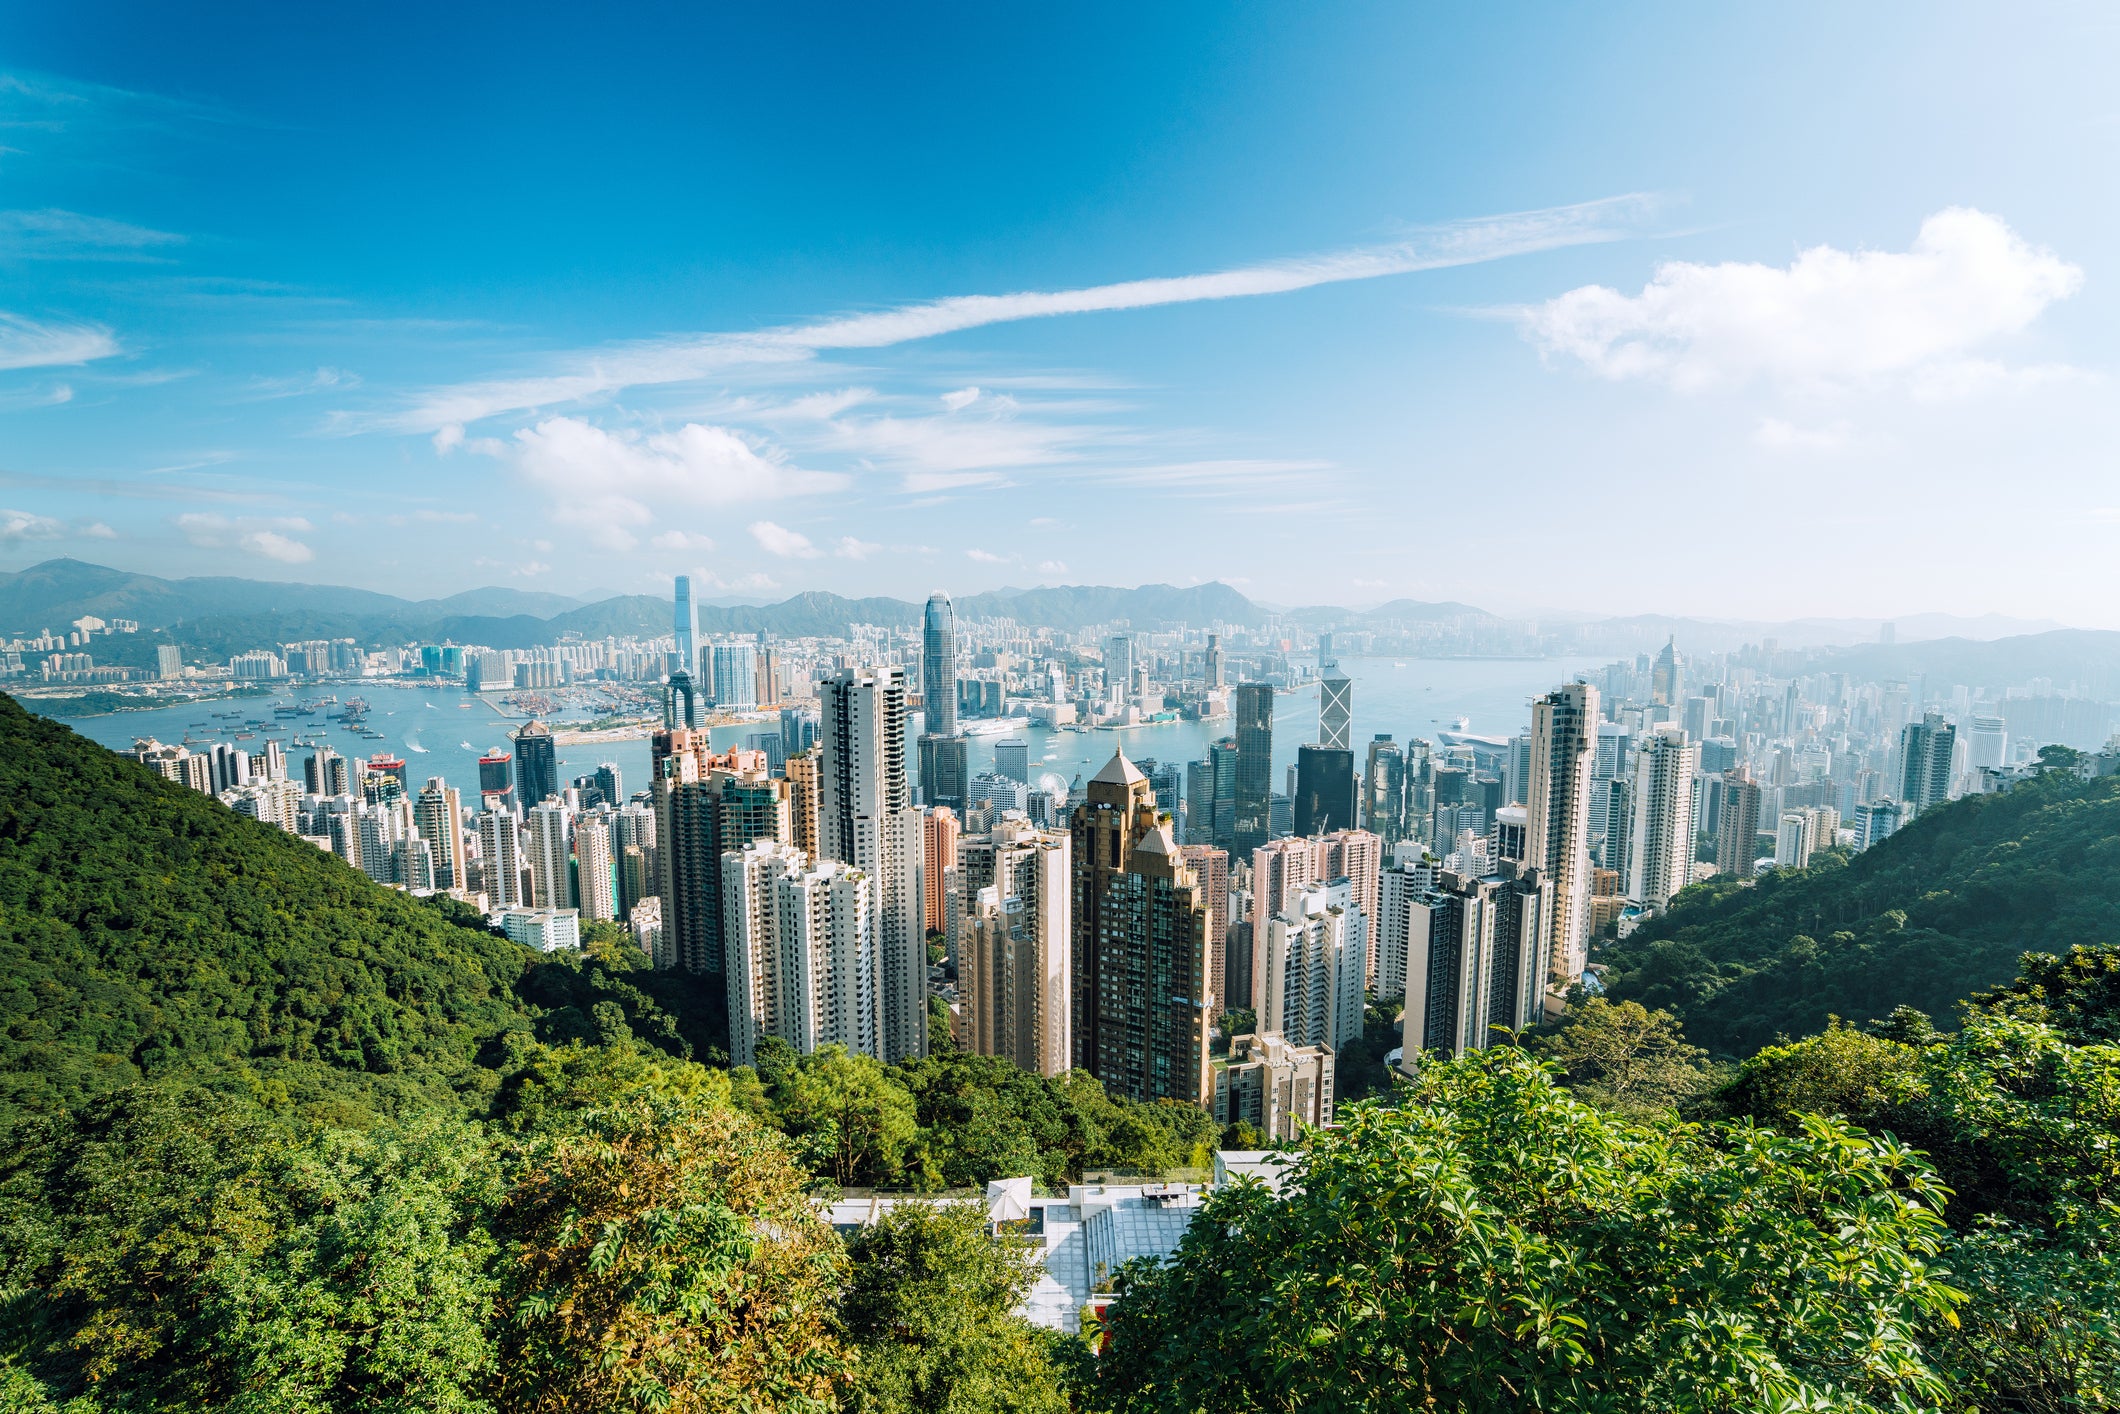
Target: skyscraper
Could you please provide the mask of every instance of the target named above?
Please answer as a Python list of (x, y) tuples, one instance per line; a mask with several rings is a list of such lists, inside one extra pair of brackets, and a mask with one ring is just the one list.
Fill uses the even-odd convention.
[(923, 811), (923, 927), (928, 933), (945, 929), (944, 892), (946, 873), (957, 866), (959, 822), (951, 808), (943, 807)]
[(575, 824), (574, 837), (576, 894), (582, 922), (599, 921), (617, 922), (621, 917), (619, 878), (612, 825), (616, 813), (607, 804), (578, 816)]
[(1361, 825), (1379, 836), (1387, 848), (1403, 836), (1406, 798), (1406, 762), (1403, 754), (1389, 735), (1379, 734), (1370, 743), (1362, 786)]
[(918, 742), (918, 776), (922, 801), (930, 807), (946, 807), (962, 816), (967, 806), (968, 767), (967, 744), (958, 733), (957, 649), (953, 606), (947, 595), (937, 592), (928, 599), (924, 613), (922, 663), (922, 690), (925, 707), (925, 729)]
[(964, 736), (927, 733), (918, 738), (918, 767), (922, 801), (928, 806), (962, 812), (969, 806), (968, 791), (969, 781), (968, 744)]
[(1007, 1057), (1022, 1068), (1046, 1075), (1062, 1075), (1073, 1063), (1070, 974), (1072, 873), (1069, 835), (1014, 821), (999, 822), (974, 868), (959, 944), (959, 989), (964, 1005), (966, 1047), (974, 1053)]
[(925, 730), (928, 735), (951, 736), (957, 734), (957, 648), (953, 604), (946, 594), (937, 591), (926, 602), (923, 627), (922, 686), (925, 708)]
[(523, 886), (523, 849), (519, 823), (513, 812), (503, 809), (489, 809), (481, 812), (477, 818), (481, 844), (483, 888), (488, 897), (488, 907), (494, 911), (524, 906), (527, 901)]
[(1073, 985), (1071, 1026), (1074, 1065), (1095, 1075), (1111, 1091), (1137, 1100), (1174, 1099), (1203, 1105), (1213, 1094), (1208, 1049), (1212, 1010), (1207, 906), (1197, 875), (1181, 854), (1169, 821), (1158, 819), (1149, 780), (1120, 752), (1086, 786), (1086, 798), (1072, 819), (1073, 920), (1070, 963)]
[(767, 774), (763, 752), (736, 750), (712, 753), (706, 733), (680, 730), (657, 734), (651, 753), (657, 775), (653, 785), (658, 883), (663, 923), (658, 967), (717, 976), (725, 971), (722, 857), (760, 839), (788, 843), (792, 830), (788, 784)]
[(1205, 686), (1211, 690), (1221, 688), (1224, 684), (1224, 666), (1218, 633), (1210, 632), (1207, 636), (1207, 641), (1203, 663)]
[(750, 642), (715, 643), (711, 650), (712, 680), (712, 700), (717, 707), (741, 711), (753, 710), (757, 705), (757, 658), (755, 646)]
[(1590, 769), (1595, 750), (1599, 703), (1596, 687), (1574, 682), (1555, 689), (1533, 703), (1531, 768), (1528, 786), (1526, 860), (1554, 885), (1550, 984), (1557, 993), (1577, 981), (1587, 961), (1590, 809)]
[(1341, 670), (1336, 660), (1325, 665), (1320, 682), (1320, 733), (1319, 744), (1329, 749), (1351, 751), (1352, 682)]
[[(481, 808), (514, 810), (517, 804), (511, 780), (512, 758), (510, 753), (497, 749), (480, 756), (479, 765)], [(342, 790), (327, 793), (340, 794)]]
[(920, 808), (911, 804), (905, 757), (906, 693), (900, 668), (888, 667), (867, 671), (845, 670), (819, 686), (821, 705), (818, 832), (820, 856), (849, 864), (873, 881), (881, 1026), (877, 1054), (887, 1062), (927, 1054), (926, 1011), (927, 957), (922, 923), (924, 846)]
[(1010, 738), (995, 742), (994, 748), (994, 769), (997, 773), (1026, 784), (1030, 783), (1028, 750), (1030, 742), (1021, 738)]
[(1761, 791), (1747, 768), (1740, 767), (1725, 773), (1717, 842), (1716, 863), (1719, 871), (1742, 879), (1751, 878), (1758, 855), (1757, 843), (1761, 808)]
[(528, 811), (525, 823), (525, 849), (531, 873), (531, 905), (543, 909), (563, 909), (575, 906), (571, 861), (571, 822), (567, 808), (556, 800), (548, 800)]
[(1352, 752), (1344, 748), (1312, 744), (1298, 748), (1296, 796), (1293, 805), (1293, 832), (1301, 837), (1354, 828), (1357, 823), (1357, 794)]
[(1680, 704), (1682, 657), (1676, 653), (1674, 635), (1659, 653), (1655, 661), (1651, 678), (1651, 701), (1659, 705), (1676, 706)]
[(1265, 683), (1246, 683), (1235, 688), (1234, 716), (1236, 753), (1231, 851), (1244, 856), (1271, 840), (1273, 687)]
[(1435, 888), (1412, 893), (1404, 903), (1408, 918), (1406, 1001), (1402, 1040), (1408, 1058), (1423, 1050), (1455, 1055), (1492, 1045), (1497, 1027), (1520, 1031), (1542, 1019), (1545, 981), (1552, 968), (1542, 955), (1551, 933), (1544, 913), (1552, 895), (1551, 886), (1535, 871), (1475, 878), (1445, 871), (1437, 876)]
[(561, 788), (556, 759), (556, 748), (549, 727), (539, 721), (530, 721), (514, 734), (518, 810), (525, 812), (558, 794)]
[(1956, 729), (1937, 712), (1925, 712), (1920, 721), (1908, 723), (1901, 732), (1901, 778), (1900, 801), (1909, 818), (1948, 801), (1950, 797), (1951, 771)]
[(1639, 745), (1633, 797), (1634, 816), (1627, 896), (1646, 907), (1660, 910), (1690, 882), (1695, 846), (1693, 824), (1693, 787), (1697, 750), (1680, 727), (1665, 725), (1648, 734)]
[(1239, 1003), (1231, 1002), (1226, 989), (1229, 887), (1229, 857), (1226, 851), (1207, 844), (1184, 844), (1181, 854), (1196, 874), (1209, 912), (1208, 927), (1209, 958), (1207, 974), (1218, 1012)]
[(1355, 903), (1349, 881), (1341, 879), (1308, 888), (1293, 897), (1279, 914), (1264, 920), (1263, 967), (1258, 982), (1258, 1031), (1279, 1034), (1298, 1046), (1319, 1046), (1335, 1051), (1362, 1032), (1365, 960), (1369, 954), (1369, 920)]
[(689, 575), (680, 575), (675, 578), (674, 629), (676, 668), (696, 677), (699, 670), (697, 655), (698, 624), (696, 610), (692, 597)]
[(736, 1064), (754, 1064), (759, 1040), (776, 1035), (805, 1055), (829, 1043), (858, 1054), (875, 1055), (880, 1018), (875, 985), (876, 959), (872, 881), (841, 861), (810, 862), (800, 850), (761, 838), (723, 857), (723, 914), (728, 921), (727, 986), (731, 1060)]
[(420, 834), (430, 845), (435, 876), (435, 888), (462, 891), (466, 886), (462, 813), (459, 792), (438, 776), (429, 778), (415, 802), (415, 823)]

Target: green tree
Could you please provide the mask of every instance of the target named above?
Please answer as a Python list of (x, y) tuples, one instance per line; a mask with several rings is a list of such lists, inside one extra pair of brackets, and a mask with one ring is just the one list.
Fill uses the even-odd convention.
[(635, 1409), (697, 1414), (703, 1411), (824, 1411), (844, 1360), (829, 1327), (830, 1299), (843, 1271), (843, 1251), (808, 1199), (805, 1178), (782, 1139), (719, 1101), (646, 1094), (577, 1115), (575, 1123), (530, 1145), (496, 1227), (510, 1247), (497, 1405), (509, 1414)]
[(1836, 1021), (1826, 1032), (1799, 1042), (1767, 1048), (1740, 1064), (1734, 1076), (1715, 1096), (1725, 1112), (1793, 1133), (1799, 1127), (1801, 1114), (1835, 1115), (1865, 1129), (1896, 1132), (1911, 1139), (1903, 1106), (1925, 1090), (1920, 1050)]
[(1613, 1003), (1602, 997), (1593, 997), (1575, 1007), (1559, 1031), (1542, 1038), (1538, 1050), (1561, 1066), (1573, 1088), (1588, 1100), (1621, 1113), (1642, 1114), (1671, 1110), (1705, 1091), (1710, 1082), (1702, 1050), (1686, 1043), (1677, 1021), (1668, 1012), (1650, 1012), (1636, 1002)]
[(844, 1408), (855, 1414), (1057, 1414), (1068, 1407), (1047, 1352), (1047, 1336), (1015, 1312), (1036, 1277), (1026, 1248), (990, 1233), (983, 1209), (972, 1203), (902, 1203), (851, 1241), (852, 1273), (841, 1302), (841, 1317), (848, 1340), (855, 1346), (856, 1362), (845, 1382)]
[(777, 1120), (815, 1171), (841, 1186), (887, 1186), (899, 1180), (919, 1130), (914, 1103), (874, 1057), (849, 1053), (842, 1045), (830, 1044), (803, 1058), (793, 1068), (783, 1071), (772, 1093)]
[(269, 1246), (216, 1275), (201, 1313), (217, 1360), (228, 1362), (235, 1391), (220, 1407), (235, 1414), (315, 1414), (357, 1410), (391, 1414), (483, 1414), (492, 1408), (484, 1396), (494, 1374), (494, 1351), (488, 1328), (496, 1291), (497, 1245), (487, 1231), (497, 1170), (475, 1131), (452, 1121), (427, 1121), (408, 1131), (364, 1134), (327, 1130), (277, 1164), (271, 1187), (285, 1208)]
[(1951, 1309), (1953, 1293), (1929, 1266), (1943, 1234), (1940, 1185), (1912, 1150), (1815, 1118), (1799, 1134), (1635, 1122), (1578, 1101), (1522, 1049), (1502, 1049), (1425, 1066), (1398, 1106), (1359, 1105), (1304, 1149), (1281, 1196), (1249, 1182), (1213, 1194), (1167, 1266), (1129, 1267), (1104, 1324), (1110, 1342), (1083, 1395), (1088, 1407), (1119, 1410), (1292, 1410), (1756, 1409), (1909, 1407), (1942, 1399), (1947, 1389), (1923, 1351), (1922, 1333)]

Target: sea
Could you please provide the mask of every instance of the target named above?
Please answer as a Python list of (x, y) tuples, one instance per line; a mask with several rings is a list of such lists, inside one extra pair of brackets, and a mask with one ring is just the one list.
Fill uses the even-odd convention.
[[(226, 739), (257, 753), (269, 736), (286, 746), (295, 779), (308, 749), (291, 745), (293, 739), (324, 742), (352, 761), (381, 753), (403, 756), (414, 788), (438, 775), (472, 801), (478, 795), (478, 756), (508, 745), (509, 735), (527, 719), (507, 714), (494, 699), (442, 684), (365, 681), (310, 686), (301, 691), (62, 720), (74, 731), (109, 748), (128, 751), (137, 737), (200, 747)], [(1341, 668), (1353, 682), (1353, 740), (1358, 762), (1372, 737), (1385, 733), (1400, 742), (1454, 728), (1503, 737), (1528, 728), (1530, 699), (1580, 675), (1604, 668), (1605, 658), (1444, 659), (1342, 658)], [(1087, 778), (1122, 748), (1132, 759), (1181, 764), (1204, 758), (1211, 743), (1233, 729), (1226, 720), (1158, 723), (1116, 730), (1052, 731), (1030, 728), (967, 739), (970, 770), (990, 770), (996, 741), (1028, 740), (1032, 780), (1051, 789), (1065, 789), (1078, 775)], [(648, 786), (648, 741), (643, 737), (557, 746), (561, 780), (592, 774), (601, 764), (615, 764), (628, 794)], [(1318, 739), (1318, 689), (1313, 684), (1275, 698), (1274, 785), (1279, 790), (1300, 745)], [(364, 697), (370, 704), (366, 726), (382, 740), (362, 736), (324, 715), (277, 719), (271, 709), (327, 694)], [(770, 719), (713, 728), (716, 749), (743, 745), (747, 734), (778, 729)], [(240, 720), (213, 715), (239, 711)], [(564, 731), (568, 718), (550, 719)]]

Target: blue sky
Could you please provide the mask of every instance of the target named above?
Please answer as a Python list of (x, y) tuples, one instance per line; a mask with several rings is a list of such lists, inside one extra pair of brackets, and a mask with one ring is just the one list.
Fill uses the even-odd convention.
[(307, 18), (284, 6), (77, 5), (0, 12), (0, 569), (64, 553), (163, 574), (224, 573), (351, 583), (420, 597), (492, 582), (557, 591), (656, 589), (687, 570), (721, 594), (966, 592), (1006, 584), (1226, 580), (1276, 603), (1454, 597), (1500, 609), (1798, 616), (1992, 611), (2120, 627), (2115, 267), (2120, 267), (2120, 18), (2097, 4), (1508, 7), (1231, 5), (626, 8), (371, 6)]

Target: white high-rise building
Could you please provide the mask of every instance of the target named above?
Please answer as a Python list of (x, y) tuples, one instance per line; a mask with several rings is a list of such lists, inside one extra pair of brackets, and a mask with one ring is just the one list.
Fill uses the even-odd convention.
[(839, 861), (810, 862), (802, 850), (763, 838), (723, 857), (723, 890), (731, 1058), (735, 1064), (753, 1064), (760, 1040), (777, 1035), (804, 1055), (835, 1042), (854, 1053), (874, 1055), (881, 1017), (876, 988), (876, 950), (871, 878)]
[(434, 888), (461, 891), (466, 887), (465, 851), (460, 793), (438, 776), (429, 778), (414, 804), (414, 818), (419, 835), (428, 842), (433, 864)]
[(524, 856), (520, 822), (510, 809), (487, 809), (477, 816), (483, 864), (483, 882), (490, 908), (496, 911), (527, 906), (523, 888)]
[(999, 821), (982, 847), (971, 851), (960, 871), (976, 874), (979, 887), (963, 900), (963, 916), (956, 931), (960, 995), (963, 999), (966, 1047), (975, 1053), (1008, 1057), (1024, 1069), (1057, 1077), (1072, 1066), (1070, 999), (1071, 881), (1071, 839), (1068, 833), (1037, 829), (1021, 818)]
[(617, 814), (608, 807), (598, 807), (577, 819), (574, 830), (575, 872), (578, 907), (583, 922), (605, 921), (616, 922), (621, 919), (618, 861), (615, 856), (613, 824)]
[(1401, 859), (1380, 875), (1378, 919), (1374, 928), (1377, 964), (1376, 987), (1378, 998), (1404, 998), (1407, 994), (1407, 969), (1414, 908), (1420, 905), (1424, 895), (1435, 887), (1439, 867), (1432, 862), (1413, 857)]
[(1579, 978), (1587, 962), (1589, 926), (1591, 766), (1598, 747), (1599, 694), (1592, 684), (1574, 683), (1554, 689), (1533, 704), (1531, 764), (1527, 787), (1525, 861), (1554, 884), (1550, 986), (1562, 992)]
[(556, 799), (549, 799), (529, 809), (524, 824), (524, 851), (531, 873), (531, 906), (541, 909), (574, 908), (570, 863), (571, 855), (571, 822), (568, 809)]
[(1804, 810), (1790, 810), (1780, 816), (1776, 836), (1775, 864), (1779, 868), (1804, 868), (1808, 866), (1814, 843), (1812, 836), (1813, 821), (1809, 812)]
[(757, 655), (755, 645), (747, 642), (714, 644), (711, 651), (712, 683), (712, 700), (717, 707), (737, 710), (751, 710), (757, 706)]
[(878, 968), (876, 984), (882, 1019), (876, 1054), (887, 1062), (927, 1054), (927, 976), (923, 884), (924, 836), (921, 810), (911, 802), (906, 759), (906, 690), (901, 669), (890, 667), (862, 671), (846, 670), (820, 685), (818, 853), (849, 865), (872, 881)]
[(1352, 888), (1345, 879), (1302, 891), (1281, 915), (1266, 920), (1264, 966), (1259, 987), (1258, 1031), (1280, 1033), (1293, 1046), (1321, 1046), (1333, 1051), (1362, 1032), (1368, 921), (1354, 900)]
[(1699, 750), (1680, 727), (1663, 726), (1646, 735), (1637, 747), (1633, 797), (1634, 819), (1626, 896), (1643, 906), (1659, 910), (1667, 906), (1671, 897), (1690, 883), (1695, 849), (1693, 821), (1694, 782)]

